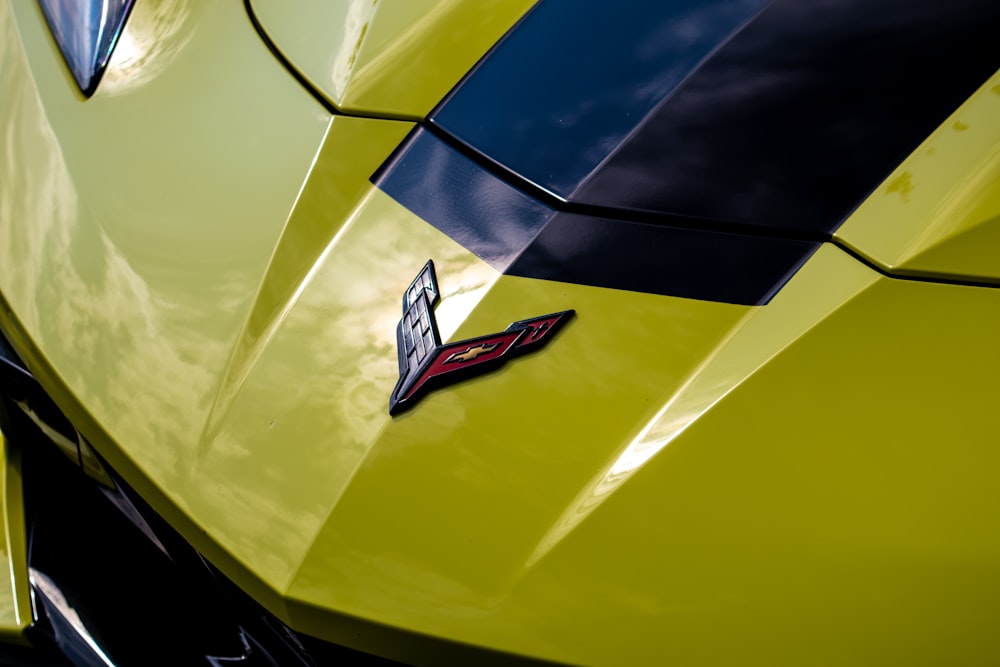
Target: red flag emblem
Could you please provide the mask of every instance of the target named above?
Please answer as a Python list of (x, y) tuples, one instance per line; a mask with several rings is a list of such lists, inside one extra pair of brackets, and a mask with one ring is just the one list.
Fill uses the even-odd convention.
[(389, 407), (390, 414), (395, 415), (409, 408), (430, 390), (498, 368), (509, 359), (541, 347), (547, 343), (558, 329), (575, 313), (572, 309), (512, 323), (502, 332), (442, 345), (432, 307), (440, 300), (433, 262), (429, 261), (406, 291), (403, 298), (403, 316), (397, 328), (397, 343), (399, 356), (400, 378), (390, 398)]

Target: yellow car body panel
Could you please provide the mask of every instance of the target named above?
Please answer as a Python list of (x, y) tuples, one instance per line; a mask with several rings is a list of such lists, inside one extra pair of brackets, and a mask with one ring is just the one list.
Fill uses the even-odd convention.
[(23, 631), (32, 621), (30, 594), (28, 582), (27, 544), (20, 472), (20, 457), (16, 448), (11, 448), (0, 433), (0, 452), (3, 464), (0, 480), (0, 517), (2, 521), (3, 539), (0, 543), (0, 569), (4, 574), (0, 579), (0, 641), (24, 645)]
[[(503, 661), (512, 655), (578, 664), (984, 663), (1000, 659), (993, 633), (1000, 582), (995, 407), (1000, 291), (883, 276), (831, 242), (824, 243), (768, 304), (755, 307), (504, 275), (372, 184), (371, 176), (415, 125), (401, 120), (331, 116), (267, 52), (239, 3), (162, 0), (137, 4), (102, 84), (86, 103), (74, 87), (36, 5), (0, 0), (0, 329), (93, 448), (220, 571), (294, 629), (354, 648), (419, 664)], [(527, 3), (504, 3), (497, 22), (438, 76), (412, 82), (410, 40), (449, 33), (479, 9), (478, 3), (314, 3), (284, 16), (279, 3), (253, 0), (260, 21), (281, 49), (295, 49), (288, 36), (324, 15), (345, 22), (331, 45), (286, 52), (340, 108), (421, 118), (524, 9)], [(429, 257), (437, 263), (442, 303), (434, 311), (447, 342), (499, 331), (513, 321), (572, 308), (577, 315), (543, 352), (429, 395), (411, 413), (388, 415), (388, 397), (400, 373), (395, 334), (404, 290)], [(25, 623), (14, 460), (5, 483), (12, 612), (0, 587), (0, 629), (13, 638)], [(966, 167), (928, 195), (936, 204), (992, 152), (957, 147)], [(344, 76), (325, 86), (313, 72), (330, 71), (346, 46), (361, 46)], [(410, 36), (408, 13), (426, 8), (429, 23)], [(364, 39), (350, 12), (375, 13)], [(868, 252), (848, 222), (838, 240)], [(429, 51), (433, 63), (449, 52), (446, 40)]]
[(302, 75), (341, 111), (415, 120), (424, 117), (509, 28), (534, 4), (536, 0), (483, 0), (475, 2), (456, 0), (305, 0), (291, 4), (277, 0), (252, 0), (249, 5), (268, 38)]
[[(748, 309), (659, 297), (644, 303), (598, 290), (503, 277), (484, 299), (531, 313), (536, 298), (571, 297), (590, 325), (567, 328), (558, 345), (522, 368), (432, 396), (404, 421), (388, 423), (338, 499), (289, 590), (294, 626), (319, 634), (335, 626), (320, 609), (336, 608), (352, 616), (467, 643), (573, 664), (651, 664), (667, 658), (686, 664), (797, 664), (819, 660), (928, 664), (1000, 655), (989, 631), (999, 581), (991, 572), (1000, 541), (992, 530), (1000, 498), (988, 472), (998, 463), (992, 435), (998, 426), (989, 398), (1000, 355), (980, 355), (998, 323), (999, 293), (990, 289), (928, 285), (884, 278), (828, 245), (764, 308)], [(442, 656), (415, 641), (365, 628), (365, 649), (431, 664)], [(687, 346), (673, 346), (653, 361), (646, 352), (662, 328), (640, 326), (651, 312), (700, 332)], [(541, 398), (521, 390), (533, 374), (553, 376), (566, 378)], [(350, 624), (330, 639), (348, 642)], [(878, 323), (858, 336), (857, 321)], [(600, 351), (602, 362), (576, 363)], [(705, 362), (692, 368), (692, 353)]]
[(1000, 72), (992, 77), (886, 179), (836, 233), (836, 239), (887, 271), (901, 275), (1000, 283), (1000, 207), (1000, 125), (995, 121), (1000, 115)]
[[(35, 3), (4, 3), (0, 17), (4, 53), (2, 126), (4, 160), (0, 188), (4, 205), (0, 213), (3, 295), (18, 321), (8, 320), (8, 334), (32, 369), (105, 457), (144, 493), (162, 498), (160, 510), (198, 533), (198, 519), (174, 508), (190, 505), (181, 487), (163, 483), (189, 465), (179, 442), (195, 447), (237, 336), (251, 312), (258, 286), (331, 119), (265, 50), (239, 4), (165, 2), (138, 4), (121, 42), (138, 50), (118, 49), (105, 77), (119, 81), (85, 101), (74, 87)], [(198, 104), (177, 104), (193, 86), (202, 86), (209, 98)], [(124, 73), (133, 58), (145, 60), (140, 77), (130, 80)], [(143, 35), (144, 27), (170, 25), (162, 41)], [(157, 154), (159, 167), (150, 168), (142, 156)], [(170, 416), (152, 429), (151, 415)], [(133, 445), (138, 456), (123, 455)]]

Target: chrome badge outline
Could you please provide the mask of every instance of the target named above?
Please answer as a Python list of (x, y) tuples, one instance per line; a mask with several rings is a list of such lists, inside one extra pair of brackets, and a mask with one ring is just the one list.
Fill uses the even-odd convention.
[(397, 327), (397, 344), (400, 377), (389, 399), (389, 414), (395, 416), (415, 405), (429, 391), (497, 369), (509, 359), (539, 349), (548, 343), (554, 335), (574, 314), (573, 310), (562, 311), (512, 323), (504, 331), (442, 345), (433, 308), (441, 300), (433, 260), (429, 260), (404, 293), (402, 304), (403, 315)]

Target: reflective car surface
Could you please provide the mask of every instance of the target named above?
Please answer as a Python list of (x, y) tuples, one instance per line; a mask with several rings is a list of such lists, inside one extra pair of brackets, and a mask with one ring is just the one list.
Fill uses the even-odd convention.
[(1000, 489), (997, 485), (1000, 289), (1000, 5), (990, 0), (715, 0), (615, 3), (605, 0), (218, 0), (0, 0), (0, 389), (2, 441), (0, 663), (52, 665), (595, 664), (976, 664), (996, 662)]

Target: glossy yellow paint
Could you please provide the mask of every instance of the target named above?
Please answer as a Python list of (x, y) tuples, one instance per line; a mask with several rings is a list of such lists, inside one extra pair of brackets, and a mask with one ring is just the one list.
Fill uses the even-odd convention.
[[(3, 328), (30, 367), (99, 453), (206, 554), (239, 580), (244, 564), (205, 535), (187, 497), (205, 491), (177, 481), (197, 444), (237, 337), (247, 321), (268, 263), (331, 119), (265, 49), (240, 4), (166, 0), (138, 3), (100, 90), (88, 101), (79, 94), (34, 2), (7, 2), (0, 2), (0, 228), (0, 287), (4, 296)], [(245, 575), (240, 582), (263, 599), (279, 600), (258, 575)]]
[(888, 271), (902, 275), (1000, 282), (1000, 167), (1000, 75), (999, 71), (957, 110), (906, 159), (845, 223), (835, 235), (839, 241)]
[[(86, 103), (77, 93), (33, 3), (0, 2), (0, 291), (0, 324), (39, 379), (100, 454), (217, 567), (294, 628), (354, 647), (416, 663), (484, 663), (475, 647), (579, 664), (970, 664), (1000, 660), (993, 629), (1000, 586), (998, 516), (995, 380), (999, 373), (1000, 290), (885, 279), (831, 244), (824, 245), (766, 307), (747, 307), (504, 276), (371, 185), (369, 177), (413, 125), (405, 122), (328, 116), (267, 53), (236, 3), (142, 2), (111, 67), (121, 75)], [(395, 336), (403, 291), (429, 257), (436, 261), (442, 296), (436, 313), (445, 341), (499, 331), (513, 321), (573, 307), (578, 314), (543, 351), (519, 358), (493, 373), (432, 393), (400, 418), (389, 418), (386, 402), (398, 376)]]
[(345, 112), (413, 119), (423, 118), (507, 30), (533, 5), (535, 0), (301, 0), (291, 4), (281, 0), (251, 0), (253, 11), (271, 40), (315, 88), (323, 92), (332, 103)]
[(32, 617), (28, 580), (27, 551), (19, 453), (15, 448), (11, 448), (0, 432), (0, 459), (3, 463), (0, 479), (0, 517), (2, 521), (3, 539), (0, 543), (0, 569), (4, 574), (0, 579), (0, 642), (26, 644), (23, 634), (24, 629), (31, 623)]
[[(1000, 494), (992, 474), (1000, 460), (994, 441), (1000, 420), (991, 403), (1000, 359), (991, 340), (1000, 322), (1000, 291), (884, 279), (834, 248), (826, 245), (767, 307), (752, 309), (510, 278), (498, 279), (456, 335), (471, 336), (556, 305), (575, 305), (581, 315), (544, 352), (493, 375), (431, 395), (411, 414), (369, 426), (375, 445), (357, 446), (358, 458), (288, 591), (291, 620), (306, 631), (421, 664), (461, 659), (457, 649), (357, 621), (361, 619), (471, 644), (577, 664), (801, 664), (805, 663), (906, 664), (976, 663), (1000, 657), (992, 627), (1000, 578), (993, 565), (1000, 550)], [(270, 364), (288, 358), (294, 335)], [(304, 362), (294, 376), (309, 375)]]
[[(218, 530), (240, 531), (241, 540), (293, 558), (274, 567), (289, 574), (287, 594), (308, 604), (297, 606), (292, 622), (330, 639), (358, 645), (354, 624), (344, 624), (341, 614), (461, 641), (460, 626), (440, 622), (435, 610), (452, 617), (497, 595), (518, 572), (526, 548), (564, 506), (566, 495), (648, 417), (664, 387), (677, 386), (715, 342), (748, 311), (745, 307), (626, 293), (504, 277), (378, 191), (374, 190), (339, 236), (234, 399), (218, 436), (204, 453), (199, 470), (238, 486), (244, 503), (255, 508), (255, 521)], [(387, 415), (387, 397), (398, 375), (394, 329), (401, 315), (401, 294), (428, 256), (437, 262), (443, 301), (437, 312), (445, 339), (465, 338), (502, 329), (513, 321), (574, 305), (580, 314), (542, 353), (510, 363), (503, 371), (427, 396), (415, 410), (395, 420)], [(362, 648), (414, 659), (413, 645), (392, 632), (389, 640), (374, 625), (365, 630)], [(605, 361), (604, 372), (585, 377), (576, 368), (599, 352)], [(596, 313), (614, 309), (623, 316), (595, 330)], [(300, 616), (297, 612), (315, 603), (338, 613)], [(672, 354), (642, 354), (656, 344)], [(493, 648), (525, 649), (516, 642)], [(544, 420), (536, 411), (540, 404), (547, 406)]]

